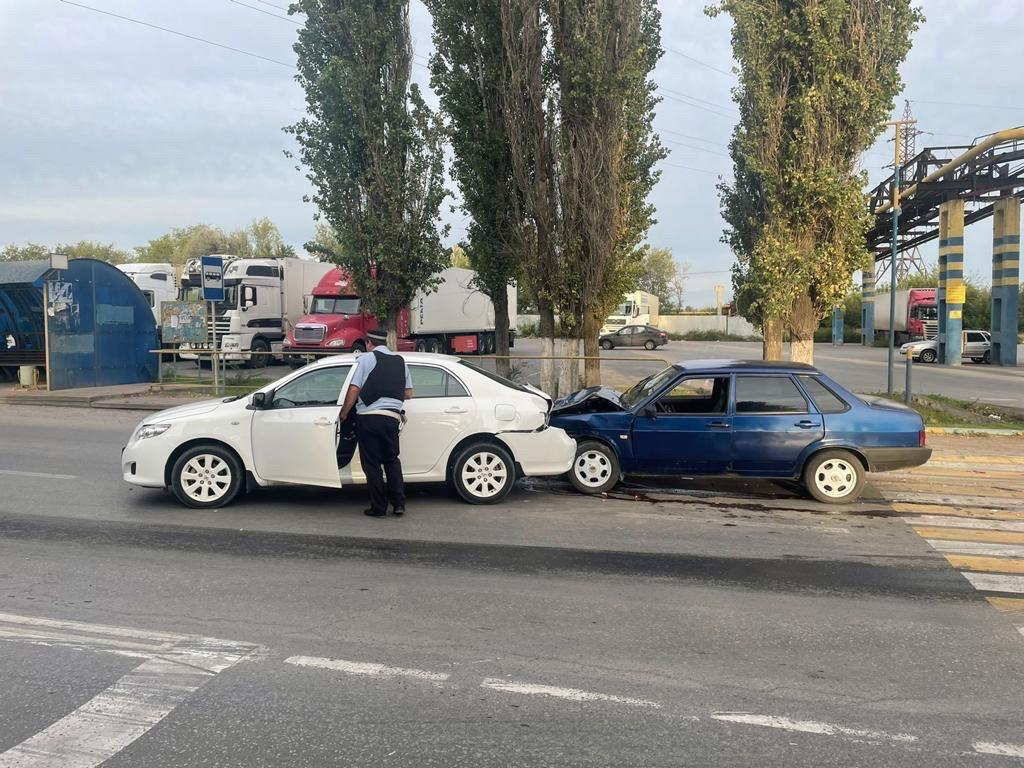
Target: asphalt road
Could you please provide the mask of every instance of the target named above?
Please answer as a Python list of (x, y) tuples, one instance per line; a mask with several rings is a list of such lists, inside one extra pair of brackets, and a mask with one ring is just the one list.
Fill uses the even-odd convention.
[(320, 766), (682, 766), (1001, 766), (1024, 762), (1024, 638), (875, 494), (862, 504), (835, 514), (768, 484), (711, 482), (675, 503), (646, 504), (634, 488), (603, 501), (571, 495), (556, 483), (521, 488), (499, 508), (467, 508), (437, 489), (417, 490), (406, 519), (367, 520), (361, 491), (276, 490), (252, 496), (225, 511), (198, 513), (176, 507), (162, 493), (128, 489), (118, 479), (117, 456), (137, 413), (0, 408), (0, 766)]

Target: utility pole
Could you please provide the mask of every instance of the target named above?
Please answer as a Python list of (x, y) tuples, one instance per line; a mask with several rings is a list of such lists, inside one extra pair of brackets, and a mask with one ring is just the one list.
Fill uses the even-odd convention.
[(892, 248), (890, 264), (889, 330), (887, 376), (887, 391), (890, 396), (894, 394), (895, 318), (895, 310), (898, 267), (897, 269), (898, 230), (900, 210), (899, 206), (902, 178), (901, 148), (901, 130), (904, 126), (916, 124), (916, 119), (906, 119), (887, 121), (882, 125), (894, 127), (894, 171), (892, 195)]

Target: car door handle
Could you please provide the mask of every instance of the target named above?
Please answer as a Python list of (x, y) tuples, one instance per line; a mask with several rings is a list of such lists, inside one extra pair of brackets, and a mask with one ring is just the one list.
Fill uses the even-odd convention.
[(444, 413), (449, 414), (465, 414), (469, 410), (461, 407), (455, 406), (445, 410)]
[(803, 429), (808, 429), (822, 426), (817, 422), (810, 420), (802, 420), (794, 424)]
[(708, 427), (722, 429), (726, 429), (730, 426), (728, 422), (720, 421), (712, 421), (707, 424)]
[(314, 425), (319, 426), (331, 426), (335, 424), (335, 420), (324, 417), (321, 417), (314, 420)]

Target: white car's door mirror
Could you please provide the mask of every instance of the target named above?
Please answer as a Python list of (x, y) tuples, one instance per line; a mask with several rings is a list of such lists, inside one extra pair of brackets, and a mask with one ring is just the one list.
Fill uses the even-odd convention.
[(264, 409), (268, 406), (270, 398), (268, 397), (268, 393), (262, 392), (256, 392), (252, 395), (251, 402), (252, 407), (256, 410), (260, 410)]

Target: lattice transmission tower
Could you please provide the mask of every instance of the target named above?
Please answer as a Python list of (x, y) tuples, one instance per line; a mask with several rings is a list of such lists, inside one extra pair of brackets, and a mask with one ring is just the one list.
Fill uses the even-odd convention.
[[(919, 248), (915, 247), (898, 255), (897, 272), (897, 281), (911, 273), (924, 274), (927, 269)], [(911, 124), (904, 127), (900, 134), (899, 160), (901, 167), (906, 165), (910, 160), (916, 156), (916, 137), (926, 132), (918, 129), (916, 124)], [(913, 119), (911, 107), (909, 100), (905, 100), (905, 106), (903, 114), (903, 120), (909, 120)], [(901, 191), (910, 185), (905, 179), (901, 185)]]

